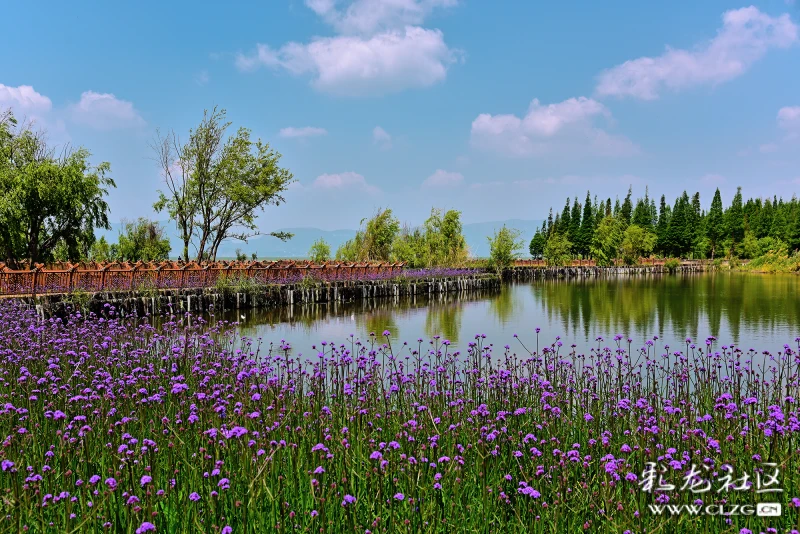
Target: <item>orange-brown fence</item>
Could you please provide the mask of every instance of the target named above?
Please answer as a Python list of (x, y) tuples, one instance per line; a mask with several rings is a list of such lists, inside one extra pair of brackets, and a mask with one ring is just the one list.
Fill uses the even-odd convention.
[(46, 267), (38, 263), (32, 270), (13, 270), (0, 262), (0, 296), (19, 295), (32, 295), (48, 293), (67, 293), (77, 290), (92, 292), (101, 291), (128, 291), (146, 288), (167, 289), (214, 287), (221, 278), (247, 278), (263, 283), (290, 283), (297, 282), (310, 275), (317, 279), (331, 281), (390, 277), (400, 273), (406, 263), (372, 262), (353, 263), (329, 262), (318, 264), (306, 261), (241, 262), (235, 261), (214, 262), (199, 264), (167, 261), (158, 263), (102, 263), (58, 264)]

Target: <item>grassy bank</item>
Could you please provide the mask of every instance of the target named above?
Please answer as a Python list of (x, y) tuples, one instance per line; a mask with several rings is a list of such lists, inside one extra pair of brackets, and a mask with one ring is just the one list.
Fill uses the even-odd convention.
[(739, 269), (745, 271), (763, 273), (795, 273), (800, 272), (800, 251), (790, 255), (784, 251), (775, 252), (771, 251), (763, 255), (752, 260), (746, 264), (741, 265)]

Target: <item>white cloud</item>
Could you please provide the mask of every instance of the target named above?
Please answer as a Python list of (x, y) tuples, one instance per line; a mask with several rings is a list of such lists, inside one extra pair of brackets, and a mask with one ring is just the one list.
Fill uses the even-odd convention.
[(798, 29), (787, 13), (777, 17), (772, 17), (752, 6), (725, 12), (722, 17), (723, 25), (714, 38), (703, 46), (690, 50), (668, 48), (662, 55), (655, 57), (643, 57), (625, 62), (602, 73), (596, 90), (599, 95), (628, 96), (646, 100), (655, 100), (664, 89), (677, 90), (699, 85), (715, 85), (728, 81), (741, 75), (771, 48), (786, 48), (798, 41)]
[(449, 66), (462, 57), (461, 52), (448, 47), (440, 30), (420, 27), (433, 8), (455, 6), (458, 0), (355, 0), (348, 2), (333, 0), (306, 0), (305, 4), (334, 29), (337, 35), (329, 37), (313, 37), (309, 43), (289, 42), (276, 49), (264, 44), (258, 44), (253, 54), (237, 54), (236, 65), (241, 71), (251, 71), (261, 67), (283, 70), (292, 74), (311, 76), (311, 85), (320, 91), (345, 96), (381, 95), (416, 88), (428, 87), (444, 80)]
[(409, 26), (402, 30), (392, 30), (369, 37), (347, 36), (316, 38), (307, 44), (291, 42), (276, 50), (260, 43), (255, 54), (237, 56), (237, 66), (242, 70), (253, 70), (261, 66), (283, 69), (294, 75), (312, 75), (312, 86), (321, 91), (342, 96), (380, 95), (416, 88), (428, 87), (445, 80), (449, 65), (456, 61), (457, 53), (446, 46), (441, 31)]
[(451, 187), (456, 187), (462, 184), (464, 180), (463, 174), (456, 172), (450, 172), (440, 169), (438, 169), (423, 182), (422, 186), (426, 188)]
[(378, 145), (382, 148), (385, 149), (391, 148), (392, 144), (392, 136), (381, 127), (377, 125), (373, 130), (372, 134), (373, 138), (373, 143)]
[(49, 98), (37, 92), (32, 86), (24, 85), (13, 87), (0, 84), (0, 108), (11, 108), (15, 114), (39, 114), (49, 112), (52, 107), (52, 103)]
[(328, 190), (360, 189), (370, 193), (377, 193), (380, 189), (368, 183), (362, 175), (354, 172), (345, 172), (336, 174), (322, 174), (315, 179), (311, 186), (313, 189)]
[(330, 25), (339, 33), (349, 35), (370, 35), (380, 31), (401, 28), (407, 25), (421, 25), (432, 10), (438, 7), (449, 7), (457, 5), (457, 0), (354, 0), (344, 9), (336, 9), (336, 0), (306, 0), (305, 4)]
[(288, 127), (280, 130), (279, 135), (285, 138), (302, 138), (327, 135), (328, 131), (323, 128), (315, 127)]
[(117, 99), (113, 94), (90, 91), (83, 92), (79, 102), (68, 107), (74, 121), (99, 130), (107, 130), (119, 128), (142, 126), (145, 122), (134, 107), (132, 103), (124, 100)]
[(592, 99), (581, 97), (569, 99), (559, 103), (543, 106), (537, 98), (533, 100), (525, 116), (521, 118), (510, 114), (501, 115), (481, 114), (473, 121), (471, 131), (471, 142), (475, 146), (513, 156), (524, 157), (543, 155), (561, 149), (584, 150), (601, 155), (625, 155), (637, 152), (637, 147), (627, 138), (610, 134), (594, 126), (593, 122), (596, 117), (610, 118), (611, 114), (604, 105)]
[(777, 116), (778, 125), (783, 129), (788, 130), (800, 130), (800, 106), (787, 106), (780, 109)]

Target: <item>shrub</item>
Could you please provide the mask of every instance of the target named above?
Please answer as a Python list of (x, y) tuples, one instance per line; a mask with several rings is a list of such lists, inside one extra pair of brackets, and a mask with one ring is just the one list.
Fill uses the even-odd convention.
[(670, 258), (665, 261), (664, 267), (671, 273), (674, 273), (680, 267), (681, 263), (680, 259), (674, 258)]

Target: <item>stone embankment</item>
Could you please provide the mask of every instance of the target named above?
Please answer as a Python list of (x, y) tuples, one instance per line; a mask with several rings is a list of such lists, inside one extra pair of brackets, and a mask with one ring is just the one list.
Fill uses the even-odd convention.
[(59, 294), (51, 294), (19, 298), (31, 306), (35, 306), (40, 316), (45, 317), (63, 315), (67, 308), (82, 308), (99, 315), (106, 315), (110, 305), (122, 315), (137, 315), (183, 312), (201, 313), (216, 310), (253, 309), (306, 303), (351, 302), (364, 299), (410, 296), (427, 296), (449, 292), (499, 290), (501, 283), (495, 274), (479, 273), (468, 276), (370, 281), (344, 281), (325, 283), (273, 285), (257, 286), (241, 292), (231, 289), (220, 290), (216, 288), (153, 290), (145, 292), (110, 292)]

